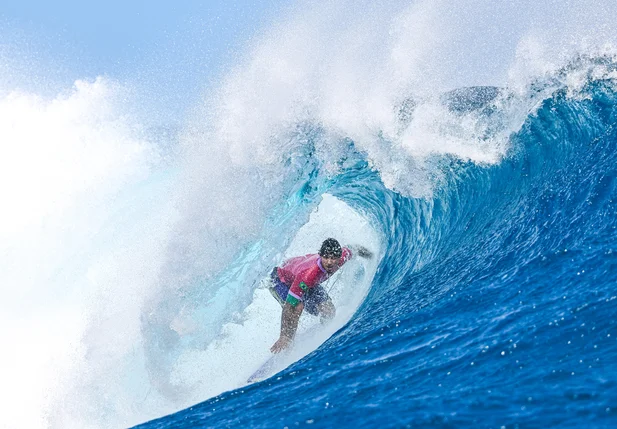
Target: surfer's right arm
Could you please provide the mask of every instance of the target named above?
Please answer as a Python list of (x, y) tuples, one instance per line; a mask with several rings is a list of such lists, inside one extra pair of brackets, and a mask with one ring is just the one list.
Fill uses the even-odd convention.
[(281, 330), (279, 339), (276, 342), (271, 348), (271, 353), (278, 353), (288, 347), (292, 342), (297, 329), (299, 318), (303, 310), (304, 304), (300, 301), (295, 306), (288, 302), (287, 301), (283, 307), (281, 322)]
[(367, 259), (372, 259), (373, 255), (373, 252), (369, 251), (366, 247), (359, 245), (352, 245), (348, 247), (352, 250), (352, 252), (356, 253), (361, 257)]

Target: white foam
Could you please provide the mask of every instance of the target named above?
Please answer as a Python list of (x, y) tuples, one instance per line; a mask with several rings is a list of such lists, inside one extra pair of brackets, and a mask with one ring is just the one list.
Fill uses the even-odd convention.
[[(3, 405), (0, 427), (45, 427), (71, 420), (75, 415), (65, 420), (61, 415), (70, 415), (82, 381), (90, 377), (100, 384), (109, 374), (108, 368), (94, 357), (96, 347), (107, 347), (106, 354), (121, 356), (119, 349), (132, 349), (139, 338), (138, 303), (144, 292), (140, 289), (156, 271), (148, 272), (148, 258), (156, 259), (156, 248), (151, 241), (144, 243), (139, 232), (133, 233), (134, 243), (125, 242), (130, 237), (108, 234), (102, 241), (100, 233), (105, 230), (119, 207), (127, 207), (127, 201), (119, 198), (121, 189), (146, 177), (157, 158), (156, 152), (124, 116), (117, 102), (124, 90), (115, 83), (100, 78), (92, 82), (78, 81), (74, 87), (52, 99), (22, 92), (11, 92), (0, 99), (0, 193), (4, 200), (0, 217), (1, 274), (0, 333), (5, 351), (0, 357), (0, 395)], [(107, 317), (114, 334), (103, 332), (94, 340), (93, 322)], [(155, 231), (146, 231), (155, 236), (165, 233), (164, 223), (159, 221)], [(83, 401), (84, 410), (94, 405)], [(133, 317), (117, 317), (132, 312)], [(101, 412), (86, 410), (91, 416)]]
[[(429, 1), (382, 3), (358, 1), (350, 9), (345, 2), (302, 3), (293, 14), (254, 41), (244, 60), (225, 80), (216, 96), (221, 100), (213, 116), (216, 132), (228, 138), (234, 162), (263, 162), (274, 154), (271, 147), (293, 152), (293, 145), (279, 141), (287, 126), (305, 121), (322, 127), (326, 137), (317, 141), (317, 152), (327, 164), (334, 145), (347, 145), (346, 137), (352, 139), (391, 189), (415, 197), (430, 197), (440, 177), (426, 158), (447, 155), (482, 164), (497, 164), (508, 152), (510, 135), (521, 126), (519, 111), (528, 112), (534, 108), (526, 93), (529, 82), (563, 64), (564, 60), (617, 41), (611, 26), (617, 4), (611, 1), (574, 0), (567, 9), (554, 0), (543, 4), (528, 0), (514, 4), (481, 0), (472, 2)], [(504, 86), (523, 89), (524, 107), (505, 102), (501, 107), (514, 109), (504, 115), (517, 118), (504, 124), (503, 132), (486, 139), (487, 121), (469, 114), (464, 120), (454, 116), (437, 101), (445, 90), (474, 85)], [(400, 121), (400, 105), (412, 98), (416, 106), (410, 122)]]

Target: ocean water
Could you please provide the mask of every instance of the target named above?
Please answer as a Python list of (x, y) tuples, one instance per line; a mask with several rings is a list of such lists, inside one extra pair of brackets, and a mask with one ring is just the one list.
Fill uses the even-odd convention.
[[(522, 17), (517, 8), (483, 1), (363, 3), (354, 11), (346, 1), (299, 5), (248, 44), (245, 53), (179, 127), (144, 125), (131, 102), (131, 87), (111, 78), (84, 79), (50, 96), (0, 81), (0, 189), (3, 201), (0, 226), (2, 293), (0, 310), (2, 427), (100, 428), (134, 426), (144, 428), (252, 427), (617, 428), (617, 55), (610, 2), (547, 2)], [(335, 321), (299, 344), (287, 367), (263, 382), (247, 384), (246, 379), (265, 361), (278, 334), (280, 310), (263, 283), (271, 268), (289, 256), (312, 252), (329, 236), (373, 250), (374, 260), (352, 260), (327, 285), (338, 309)], [(313, 333), (319, 321), (305, 314), (299, 330)], [(5, 60), (0, 71), (14, 67)]]

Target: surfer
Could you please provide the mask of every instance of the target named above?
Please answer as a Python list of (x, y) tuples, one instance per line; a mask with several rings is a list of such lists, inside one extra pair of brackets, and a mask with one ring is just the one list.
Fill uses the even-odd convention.
[[(304, 309), (310, 314), (320, 317), (322, 323), (329, 321), (335, 316), (335, 308), (328, 294), (321, 284), (329, 278), (354, 255), (349, 247), (342, 247), (336, 239), (328, 238), (322, 244), (318, 254), (311, 254), (292, 258), (287, 260), (280, 266), (273, 269), (271, 275), (272, 285), (269, 290), (282, 307), (281, 328), (280, 337), (271, 348), (272, 353), (278, 353), (288, 347), (292, 342), (297, 328), (300, 315)], [(354, 250), (359, 256), (367, 259), (372, 257), (372, 252), (361, 246), (355, 246)]]

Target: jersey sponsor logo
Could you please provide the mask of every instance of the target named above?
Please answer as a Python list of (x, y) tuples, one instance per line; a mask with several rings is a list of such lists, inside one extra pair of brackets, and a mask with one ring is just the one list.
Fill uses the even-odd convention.
[(308, 286), (303, 282), (301, 282), (300, 281), (299, 286), (301, 290), (306, 292), (308, 290)]

